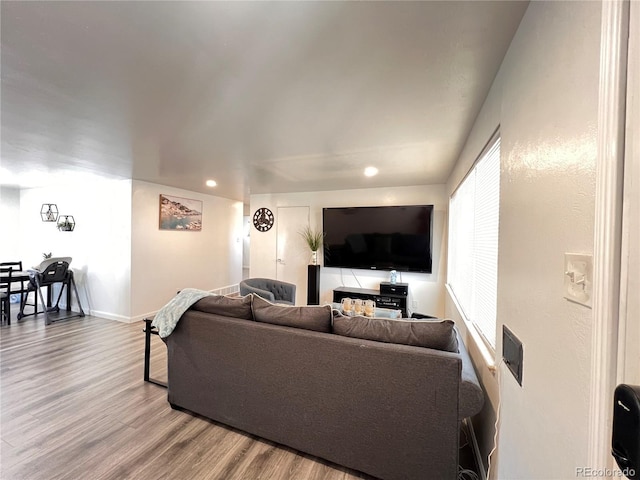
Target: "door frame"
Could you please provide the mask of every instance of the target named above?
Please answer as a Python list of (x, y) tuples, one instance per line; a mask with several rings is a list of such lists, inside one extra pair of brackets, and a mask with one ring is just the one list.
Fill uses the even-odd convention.
[(600, 70), (597, 147), (594, 243), (593, 316), (589, 427), (587, 460), (589, 467), (600, 469), (613, 468), (614, 462), (610, 453), (612, 414), (612, 397), (619, 373), (619, 334), (625, 331), (626, 319), (620, 317), (620, 307), (622, 280), (621, 274), (623, 238), (622, 234), (623, 190), (624, 179), (627, 88), (628, 45), (630, 0), (602, 1)]
[(640, 237), (640, 69), (640, 3), (631, 1), (629, 16), (629, 55), (627, 79), (627, 93), (626, 126), (622, 222), (621, 269), (618, 356), (618, 368), (617, 383), (631, 383), (640, 385), (640, 315), (637, 296), (640, 279), (639, 255), (637, 248)]

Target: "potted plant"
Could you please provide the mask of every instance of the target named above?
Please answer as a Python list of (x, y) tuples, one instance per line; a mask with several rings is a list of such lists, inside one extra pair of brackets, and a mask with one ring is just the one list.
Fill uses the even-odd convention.
[(75, 226), (75, 221), (72, 215), (60, 215), (58, 219), (57, 227), (59, 231), (73, 231)]
[(322, 245), (324, 239), (325, 233), (321, 231), (312, 229), (310, 226), (307, 226), (300, 234), (306, 242), (312, 253), (312, 264), (317, 266), (318, 262), (317, 253)]

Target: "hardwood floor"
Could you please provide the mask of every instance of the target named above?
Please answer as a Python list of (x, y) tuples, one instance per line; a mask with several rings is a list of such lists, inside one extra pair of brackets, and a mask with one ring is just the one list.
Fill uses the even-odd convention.
[[(166, 389), (142, 381), (144, 344), (143, 323), (125, 324), (89, 316), (65, 320), (45, 326), (41, 315), (0, 327), (0, 476), (1, 480), (100, 479), (180, 479), (347, 480), (370, 477), (319, 460), (190, 414), (171, 409), (166, 399)], [(151, 377), (166, 381), (166, 360), (164, 343), (153, 336)]]

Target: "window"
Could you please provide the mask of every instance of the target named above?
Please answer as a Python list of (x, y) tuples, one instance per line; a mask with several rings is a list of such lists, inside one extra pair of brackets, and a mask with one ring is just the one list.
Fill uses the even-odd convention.
[(448, 285), (468, 321), (473, 323), (490, 346), (495, 350), (496, 338), (497, 270), (499, 217), (500, 183), (500, 137), (493, 140), (451, 197), (449, 208), (449, 232)]

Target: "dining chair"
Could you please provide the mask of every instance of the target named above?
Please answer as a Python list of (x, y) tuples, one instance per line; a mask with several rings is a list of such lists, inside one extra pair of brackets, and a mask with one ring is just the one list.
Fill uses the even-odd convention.
[[(55, 321), (76, 317), (83, 317), (85, 316), (75, 282), (73, 272), (69, 267), (71, 261), (71, 257), (55, 257), (43, 261), (39, 266), (29, 270), (29, 281), (27, 285), (27, 296), (21, 303), (19, 312), (17, 316), (19, 321), (26, 316), (37, 314), (37, 300), (39, 298), (43, 306), (43, 311), (46, 326)], [(53, 319), (49, 317), (48, 312), (60, 312), (59, 303), (65, 287), (67, 288), (67, 310), (70, 310), (71, 304), (71, 292), (75, 293), (79, 313), (62, 318)], [(54, 306), (49, 306), (42, 292), (43, 287), (46, 287), (48, 291), (55, 284), (61, 284), (61, 286)], [(24, 307), (28, 305), (26, 301), (29, 293), (35, 293), (36, 307), (34, 313), (24, 314)], [(48, 292), (47, 297), (51, 298)]]
[(6, 321), (7, 325), (11, 325), (10, 310), (10, 286), (12, 282), (12, 273), (13, 269), (10, 267), (0, 267), (0, 321)]
[[(9, 291), (8, 295), (15, 294), (20, 294), (20, 298), (22, 302), (23, 296), (26, 292), (25, 281), (28, 281), (28, 276), (24, 274), (17, 278), (16, 272), (23, 272), (22, 261), (16, 261), (14, 262), (0, 262), (0, 268), (10, 268), (13, 270), (12, 281), (8, 283)], [(3, 278), (2, 282), (2, 286), (5, 287), (5, 283)], [(15, 289), (14, 287), (12, 284), (15, 284)], [(20, 284), (18, 289), (18, 283)]]

